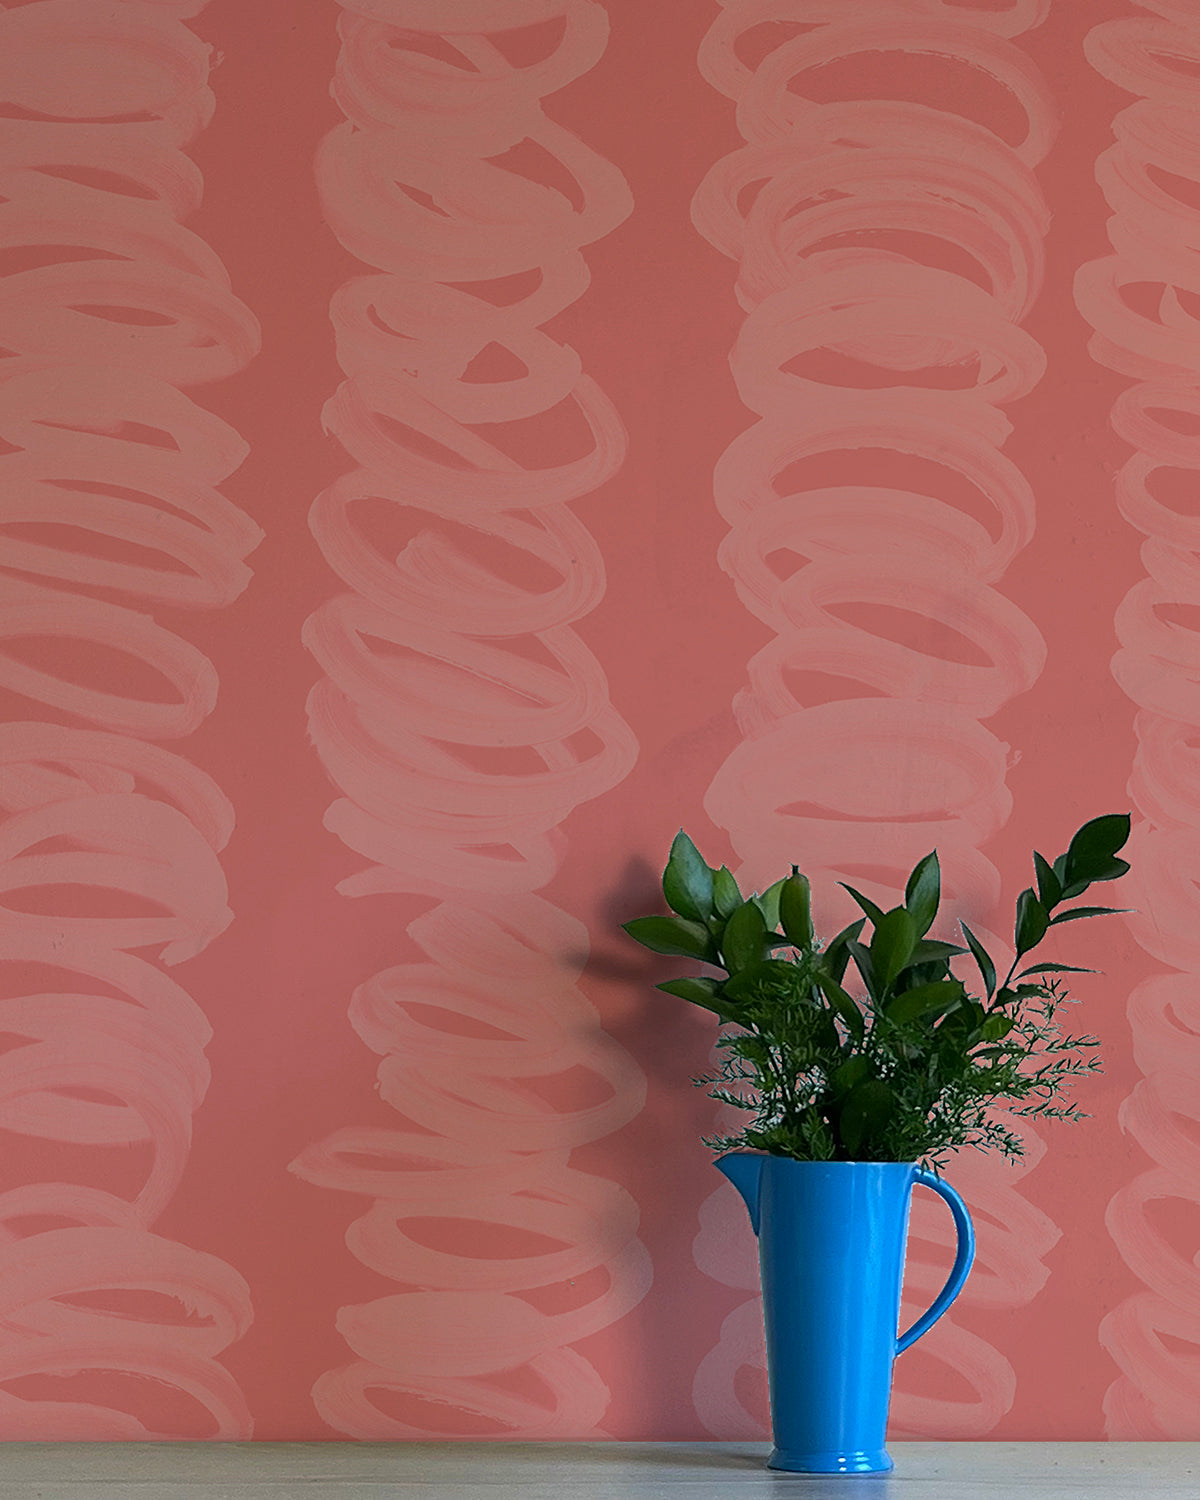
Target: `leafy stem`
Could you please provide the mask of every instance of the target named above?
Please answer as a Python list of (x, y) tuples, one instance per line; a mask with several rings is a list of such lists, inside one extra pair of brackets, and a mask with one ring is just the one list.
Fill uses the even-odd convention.
[[(716, 974), (687, 974), (658, 986), (717, 1015), (719, 1067), (701, 1080), (713, 1097), (752, 1116), (740, 1134), (709, 1138), (715, 1150), (747, 1147), (800, 1159), (920, 1160), (936, 1168), (948, 1153), (967, 1145), (1020, 1156), (1021, 1139), (990, 1111), (999, 1107), (1015, 1118), (1077, 1119), (1083, 1116), (1061, 1096), (1071, 1082), (1099, 1068), (1096, 1037), (1064, 1034), (1055, 1015), (1067, 1000), (1061, 974), (1088, 971), (1050, 961), (1021, 966), (1053, 926), (1114, 911), (1112, 907), (1072, 905), (1095, 883), (1119, 879), (1130, 866), (1117, 856), (1131, 832), (1128, 814), (1111, 814), (1085, 823), (1053, 863), (1034, 852), (1035, 882), (1016, 899), (1013, 961), (1001, 982), (988, 950), (965, 921), (960, 923), (966, 947), (928, 937), (941, 903), (941, 873), (936, 850), (923, 857), (907, 877), (902, 904), (885, 911), (863, 892), (844, 887), (864, 915), (822, 947), (813, 927), (809, 883), (797, 867), (765, 891), (744, 897), (727, 867), (711, 868), (682, 829), (673, 843), (662, 884), (671, 915), (651, 915), (625, 923), (625, 930), (645, 947), (705, 964)], [(973, 996), (951, 965), (970, 956), (982, 981), (983, 999)], [(845, 987), (853, 964), (859, 994)]]

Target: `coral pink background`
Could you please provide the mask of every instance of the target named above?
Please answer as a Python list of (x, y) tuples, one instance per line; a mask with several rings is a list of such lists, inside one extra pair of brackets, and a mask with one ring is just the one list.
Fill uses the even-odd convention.
[[(1200, 1438), (1196, 920), (1200, 417), (1200, 24), (1187, 0), (693, 0), (664, 7), (623, 0), (0, 0), (0, 809), (0, 1435), (5, 1438), (750, 1438), (766, 1433), (754, 1248), (741, 1206), (698, 1142), (716, 1115), (688, 1080), (707, 1066), (712, 1028), (651, 986), (670, 971), (621, 938), (618, 922), (653, 908), (664, 851), (678, 826), (757, 887), (797, 861), (815, 878), (821, 922), (838, 922), (837, 879), (892, 896), (915, 858), (937, 844), (955, 904), (1002, 945), (1034, 844), (1052, 858), (1087, 816), (1132, 808), (1131, 919), (1064, 929), (1053, 957), (1104, 967), (1077, 984), (1079, 1027), (1101, 1033), (1108, 1069), (1080, 1091), (1087, 1123), (1037, 1131), (1019, 1168), (963, 1157), (949, 1173), (976, 1211), (980, 1260), (954, 1312), (896, 1366), (896, 1435), (1033, 1439)], [(949, 1227), (935, 1203), (914, 1205), (909, 1307), (929, 1299), (947, 1262)]]

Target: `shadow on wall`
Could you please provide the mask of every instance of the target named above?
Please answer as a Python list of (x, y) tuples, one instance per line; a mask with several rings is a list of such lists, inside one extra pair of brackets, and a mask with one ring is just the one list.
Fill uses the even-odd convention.
[[(634, 1122), (602, 1143), (604, 1170), (628, 1186), (639, 1202), (642, 1233), (657, 1267), (683, 1268), (684, 1274), (659, 1279), (637, 1315), (639, 1321), (627, 1331), (634, 1350), (637, 1403), (611, 1415), (627, 1438), (702, 1438), (692, 1400), (690, 1372), (710, 1345), (728, 1308), (705, 1287), (704, 1317), (709, 1329), (697, 1326), (695, 1294), (687, 1272), (696, 1265), (693, 1244), (699, 1229), (698, 1205), (716, 1181), (702, 1137), (714, 1129), (710, 1100), (694, 1079), (709, 1069), (717, 1022), (695, 1006), (654, 988), (661, 981), (678, 975), (687, 962), (650, 953), (621, 931), (622, 924), (637, 916), (666, 911), (659, 872), (643, 857), (633, 856), (608, 890), (598, 895), (588, 976), (620, 989), (621, 1005), (603, 1016), (604, 1036), (630, 1054), (647, 1079), (647, 1103)], [(745, 1391), (748, 1408), (760, 1409), (765, 1433), (766, 1395), (764, 1375), (761, 1391)], [(680, 1330), (696, 1330), (696, 1349), (685, 1347), (690, 1336)]]
[[(605, 1031), (633, 1054), (648, 1076), (659, 1082), (664, 1093), (676, 1091), (692, 1077), (687, 1058), (694, 1057), (699, 1069), (706, 1066), (712, 1038), (697, 1008), (655, 989), (660, 981), (679, 975), (681, 960), (658, 956), (639, 946), (621, 930), (622, 924), (638, 916), (666, 910), (660, 876), (642, 856), (629, 858), (619, 879), (597, 904), (605, 936), (593, 946), (586, 972), (605, 981), (620, 984), (626, 997), (636, 1003), (620, 1015), (606, 1018)], [(691, 1128), (695, 1137), (710, 1127), (709, 1112), (698, 1093), (694, 1118), (676, 1119), (673, 1126), (683, 1140)]]

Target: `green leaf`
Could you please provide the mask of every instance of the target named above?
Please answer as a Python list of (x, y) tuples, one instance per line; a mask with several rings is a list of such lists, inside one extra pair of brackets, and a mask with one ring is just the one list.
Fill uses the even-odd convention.
[(1001, 1040), (1009, 1034), (1015, 1024), (1015, 1018), (1000, 1014), (989, 1014), (983, 1023), (982, 1034), (984, 1041), (993, 1042)]
[(674, 838), (662, 881), (664, 896), (672, 910), (687, 918), (699, 921), (707, 919), (713, 913), (713, 873), (682, 828)]
[(1033, 984), (1019, 984), (1013, 988), (1005, 987), (1000, 989), (996, 997), (996, 1004), (1001, 1006), (1036, 996), (1044, 996), (1046, 992), (1045, 986), (1033, 982)]
[(865, 1032), (865, 1022), (859, 1006), (849, 994), (828, 973), (818, 972), (816, 981), (832, 1007), (844, 1022), (850, 1034), (856, 1042), (861, 1042)]
[(1065, 859), (1066, 884), (1078, 880), (1090, 881), (1117, 877), (1100, 873), (1111, 868), (1114, 856), (1125, 844), (1130, 834), (1131, 822), (1129, 814), (1113, 814), (1099, 817), (1084, 824), (1071, 839)]
[(949, 1011), (938, 1024), (935, 1035), (941, 1043), (954, 1047), (954, 1063), (956, 1067), (963, 1052), (977, 1041), (986, 1015), (981, 1004), (964, 993), (960, 1003)]
[(1050, 920), (1048, 914), (1031, 889), (1026, 889), (1020, 893), (1017, 904), (1015, 928), (1015, 943), (1018, 955), (1028, 952), (1038, 944), (1045, 934)]
[(870, 1059), (862, 1054), (857, 1054), (841, 1065), (830, 1077), (830, 1089), (837, 1096), (843, 1096), (868, 1076), (871, 1068)]
[(824, 958), (826, 971), (840, 982), (844, 975), (850, 956), (848, 944), (859, 938), (865, 923), (865, 918), (860, 918), (843, 929), (830, 941), (825, 950)]
[(722, 947), (727, 969), (732, 973), (746, 968), (761, 961), (765, 957), (767, 925), (759, 907), (752, 898), (737, 909), (730, 917), (726, 924)]
[(756, 902), (763, 916), (765, 924), (767, 930), (774, 930), (779, 924), (780, 898), (786, 877), (775, 882), (760, 894), (756, 894), (752, 899)]
[(1092, 969), (1052, 962), (1031, 966), (1021, 971), (1016, 977), (1023, 978), (1034, 974), (1056, 972), (1078, 972), (1093, 973), (1098, 971)]
[(876, 927), (884, 915), (883, 910), (870, 900), (848, 884), (842, 883), (842, 888), (847, 891)]
[(857, 967), (872, 1000), (877, 1004), (882, 1000), (882, 990), (879, 984), (869, 950), (859, 942), (851, 940), (845, 944)]
[(781, 890), (779, 908), (781, 925), (788, 940), (799, 949), (810, 949), (815, 939), (811, 912), (811, 895), (810, 884), (806, 877), (793, 866), (793, 872), (784, 882)]
[(893, 990), (897, 994), (926, 983), (940, 982), (954, 977), (946, 960), (941, 960), (918, 964), (911, 964), (902, 971), (893, 985)]
[(917, 863), (909, 877), (905, 891), (905, 905), (915, 922), (918, 937), (923, 937), (936, 917), (940, 901), (940, 866), (936, 849)]
[(713, 873), (713, 900), (716, 913), (723, 919), (727, 919), (742, 903), (743, 899), (735, 879), (727, 866), (723, 866)]
[(871, 959), (881, 990), (886, 991), (910, 960), (919, 936), (916, 919), (905, 907), (897, 907), (882, 916), (876, 924), (870, 945)]
[(767, 958), (739, 969), (723, 982), (723, 993), (739, 1001), (750, 997), (764, 985), (784, 986), (788, 991), (794, 988), (798, 971), (797, 966), (786, 961), (772, 958)]
[(879, 1078), (869, 1078), (860, 1083), (849, 1092), (840, 1113), (839, 1122), (843, 1145), (853, 1160), (865, 1143), (878, 1136), (891, 1117), (895, 1106), (895, 1099), (891, 1088)]
[(1059, 901), (1074, 899), (1088, 889), (1090, 881), (1082, 880), (1068, 881), (1066, 874), (1066, 853), (1055, 859), (1052, 869), (1061, 886)]
[(896, 996), (885, 1008), (885, 1014), (890, 1021), (900, 1024), (920, 1019), (938, 1012), (944, 1012), (961, 1000), (965, 992), (962, 983), (956, 980), (948, 980), (918, 986)]
[(1074, 899), (1088, 889), (1090, 881), (1082, 879), (1068, 881), (1066, 874), (1066, 863), (1067, 857), (1065, 853), (1055, 860), (1052, 869), (1062, 888), (1059, 901)]
[(980, 1004), (969, 997), (965, 997), (960, 1008), (967, 1018), (969, 1029), (969, 1036), (972, 1040), (979, 1035), (986, 1018), (986, 1014)]
[(989, 1000), (995, 991), (997, 982), (995, 966), (986, 950), (965, 921), (960, 921), (960, 925), (981, 974)]
[(1037, 878), (1038, 897), (1042, 905), (1049, 911), (1062, 897), (1062, 885), (1053, 868), (1040, 853), (1034, 851), (1033, 857)]
[(1107, 914), (1117, 914), (1130, 910), (1096, 906), (1086, 906), (1075, 908), (1058, 914), (1050, 919), (1049, 925), (1056, 925), (1073, 920)]
[(965, 954), (968, 950), (959, 945), (928, 939), (923, 939), (917, 943), (909, 960), (909, 967), (925, 963), (948, 959), (955, 956)]
[(717, 951), (707, 930), (700, 924), (681, 917), (661, 916), (651, 916), (634, 919), (622, 925), (623, 929), (639, 943), (657, 953), (684, 956), (717, 962)]
[(656, 988), (677, 997), (703, 1007), (722, 1015), (724, 1008), (721, 1003), (720, 988), (719, 982), (711, 978), (699, 977), (685, 977), (657, 984)]

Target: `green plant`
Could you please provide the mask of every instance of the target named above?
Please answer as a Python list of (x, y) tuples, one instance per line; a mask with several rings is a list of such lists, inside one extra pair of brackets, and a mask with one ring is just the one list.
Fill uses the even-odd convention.
[[(749, 1148), (804, 1160), (919, 1161), (935, 1170), (958, 1147), (995, 1148), (1011, 1159), (1023, 1153), (1021, 1138), (991, 1111), (1001, 1106), (1010, 1116), (1068, 1120), (1084, 1116), (1061, 1096), (1074, 1078), (1099, 1069), (1096, 1037), (1064, 1033), (1057, 1012), (1068, 1001), (1061, 975), (1087, 970), (1048, 961), (1017, 968), (1054, 926), (1118, 909), (1070, 905), (1093, 884), (1118, 879), (1130, 866), (1117, 856), (1130, 834), (1130, 816), (1113, 813), (1085, 823), (1053, 864), (1035, 851), (1036, 884), (1021, 892), (1016, 904), (1013, 963), (1001, 982), (993, 960), (966, 921), (959, 921), (966, 947), (927, 937), (940, 909), (942, 879), (936, 850), (919, 861), (907, 879), (903, 904), (884, 911), (860, 892), (844, 886), (865, 914), (822, 946), (813, 930), (808, 879), (797, 868), (763, 892), (744, 897), (728, 868), (711, 868), (682, 829), (674, 841), (661, 884), (672, 915), (646, 916), (623, 924), (630, 936), (657, 953), (684, 956), (722, 970), (722, 977), (691, 975), (663, 982), (658, 988), (718, 1014), (720, 1067), (695, 1081), (717, 1099), (753, 1116), (740, 1134), (705, 1138), (714, 1151)], [(982, 982), (983, 998), (974, 997), (950, 966), (963, 957), (972, 960)], [(847, 988), (851, 963), (860, 981)]]

